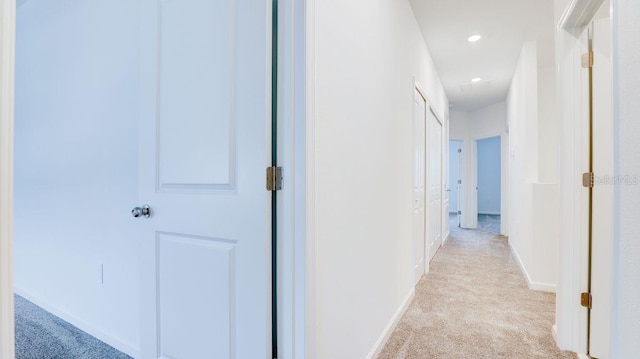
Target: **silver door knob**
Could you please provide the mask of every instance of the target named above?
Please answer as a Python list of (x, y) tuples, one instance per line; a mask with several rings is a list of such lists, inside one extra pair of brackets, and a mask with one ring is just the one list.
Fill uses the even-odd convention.
[(138, 218), (142, 216), (146, 217), (144, 218), (149, 218), (151, 214), (151, 210), (150, 206), (145, 204), (141, 207), (137, 207), (133, 208), (131, 212), (134, 218)]

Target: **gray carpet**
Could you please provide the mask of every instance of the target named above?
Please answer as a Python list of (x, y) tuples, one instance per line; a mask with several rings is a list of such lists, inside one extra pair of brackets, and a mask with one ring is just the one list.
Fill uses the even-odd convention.
[(500, 234), (501, 219), (500, 215), (478, 214), (478, 229), (498, 235)]
[(530, 290), (509, 248), (508, 239), (485, 230), (467, 230), (452, 226), (451, 237), (437, 253), (431, 263), (430, 273), (424, 276), (417, 285), (415, 298), (389, 338), (378, 359), (485, 358), (523, 359), (576, 358), (574, 353), (561, 351), (557, 347), (551, 333), (555, 312), (555, 294)]
[(132, 358), (82, 331), (65, 321), (45, 311), (39, 307), (16, 294), (15, 299), (16, 325), (16, 359), (130, 359)]

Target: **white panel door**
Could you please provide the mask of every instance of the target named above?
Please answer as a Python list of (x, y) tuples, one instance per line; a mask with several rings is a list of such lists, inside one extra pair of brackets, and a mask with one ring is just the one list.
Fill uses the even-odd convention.
[(612, 72), (611, 49), (611, 27), (610, 18), (594, 20), (593, 43), (594, 58), (593, 77), (593, 169), (596, 179), (592, 194), (593, 199), (592, 246), (591, 289), (593, 304), (590, 313), (590, 342), (589, 355), (594, 358), (605, 359), (611, 357), (610, 351), (611, 309), (613, 240), (613, 194), (614, 184), (625, 185), (615, 182), (625, 178), (614, 179), (613, 156), (614, 147), (613, 140)]
[(413, 169), (414, 174), (413, 179), (413, 217), (414, 259), (415, 282), (417, 283), (425, 272), (425, 250), (426, 246), (425, 211), (425, 207), (426, 165), (426, 101), (419, 91), (415, 89), (414, 98), (413, 125)]
[(434, 257), (438, 249), (442, 243), (442, 125), (430, 109), (427, 113), (427, 120), (428, 126), (427, 131), (429, 140), (428, 143), (428, 186), (429, 190), (428, 195), (428, 215), (429, 261)]
[(142, 0), (141, 97), (139, 140), (139, 205), (147, 203), (151, 208), (151, 218), (137, 218), (144, 231), (141, 235), (142, 319), (141, 358), (183, 359), (271, 358), (270, 194), (265, 188), (265, 168), (270, 162), (270, 8), (265, 0)]

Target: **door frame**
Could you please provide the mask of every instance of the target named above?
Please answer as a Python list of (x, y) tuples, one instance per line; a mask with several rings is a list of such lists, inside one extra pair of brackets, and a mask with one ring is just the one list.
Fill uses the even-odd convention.
[[(315, 325), (314, 218), (314, 165), (314, 92), (315, 74), (310, 70), (314, 68), (314, 0), (277, 0), (280, 21), (279, 32), (279, 81), (278, 100), (279, 164), (285, 168), (286, 183), (283, 190), (278, 193), (278, 232), (279, 246), (278, 297), (279, 357), (301, 359), (315, 357)], [(0, 358), (13, 359), (15, 355), (15, 339), (13, 290), (13, 157), (15, 26), (16, 0), (0, 0), (0, 217)]]
[[(588, 171), (588, 152), (589, 144), (588, 109), (584, 109), (589, 95), (584, 83), (586, 74), (580, 63), (580, 57), (586, 50), (586, 45), (580, 36), (593, 19), (604, 0), (570, 0), (558, 22), (556, 30), (556, 57), (558, 69), (557, 84), (558, 111), (563, 119), (561, 143), (568, 149), (561, 159), (561, 167), (565, 169), (559, 174), (560, 210), (565, 216), (561, 227), (559, 249), (559, 264), (556, 309), (556, 323), (552, 329), (558, 345), (561, 349), (574, 351), (584, 358), (588, 350), (588, 323), (587, 310), (579, 305), (577, 298), (588, 289), (589, 253), (587, 240), (588, 232), (588, 193), (577, 179), (577, 174)], [(617, 100), (617, 95), (614, 91), (613, 97), (614, 107)], [(615, 47), (611, 55), (615, 57)], [(613, 37), (615, 43), (616, 34)]]
[(507, 227), (508, 219), (508, 192), (507, 188), (508, 180), (508, 141), (508, 134), (503, 131), (496, 131), (494, 132), (489, 132), (478, 135), (472, 138), (470, 150), (472, 181), (469, 189), (472, 197), (470, 214), (475, 214), (470, 223), (476, 224), (473, 228), (477, 228), (478, 224), (477, 220), (478, 216), (478, 195), (477, 190), (473, 191), (473, 187), (477, 187), (478, 179), (478, 155), (477, 144), (479, 140), (497, 137), (500, 139), (500, 177), (501, 181), (500, 192), (501, 197), (500, 206), (500, 235), (508, 235)]
[(13, 280), (13, 150), (14, 108), (14, 74), (15, 52), (15, 18), (16, 2), (12, 0), (0, 0), (0, 357), (10, 359), (15, 358), (15, 342)]

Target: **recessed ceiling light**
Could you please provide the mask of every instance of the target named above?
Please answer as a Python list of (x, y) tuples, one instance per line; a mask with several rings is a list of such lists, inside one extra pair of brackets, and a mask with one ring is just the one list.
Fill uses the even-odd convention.
[(473, 35), (468, 38), (469, 43), (470, 42), (475, 42), (481, 39), (483, 37), (480, 35)]
[(480, 82), (482, 79), (478, 77), (474, 78), (471, 80), (474, 84), (475, 83)]

